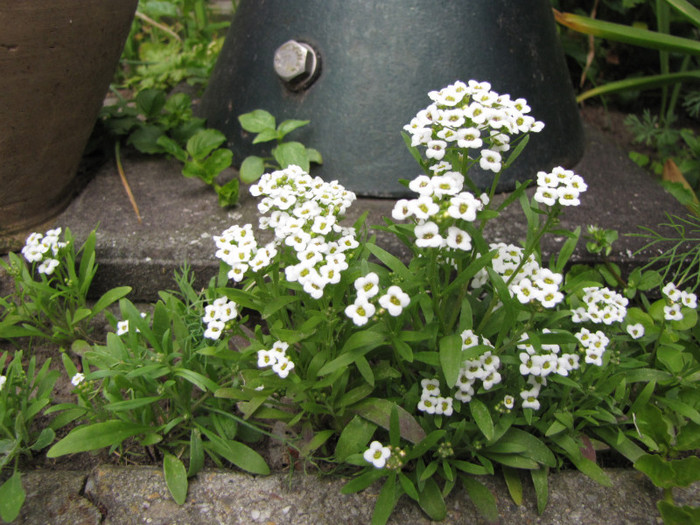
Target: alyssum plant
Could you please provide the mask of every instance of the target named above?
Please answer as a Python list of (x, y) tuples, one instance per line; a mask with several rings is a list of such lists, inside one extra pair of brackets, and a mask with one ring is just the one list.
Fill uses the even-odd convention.
[[(699, 360), (696, 295), (661, 280), (656, 272), (635, 272), (621, 292), (597, 268), (567, 265), (580, 233), (558, 230), (558, 217), (565, 207), (577, 205), (587, 186), (579, 175), (559, 167), (538, 174), (534, 194), (521, 185), (500, 205), (493, 198), (498, 179), (543, 124), (531, 117), (526, 101), (495, 93), (487, 82), (457, 82), (429, 95), (432, 102), (405, 127), (405, 140), (424, 172), (407, 184), (416, 198), (399, 200), (382, 229), (396, 236), (414, 254), (407, 264), (375, 244), (360, 218), (352, 228), (339, 222), (356, 197), (339, 184), (312, 177), (296, 166), (263, 175), (250, 192), (259, 199), (260, 227), (273, 240), (260, 244), (252, 224), (232, 226), (214, 238), (222, 270), (204, 294), (184, 303), (166, 294), (150, 319), (122, 300), (123, 324), (105, 345), (83, 355), (82, 400), (90, 400), (94, 417), (55, 445), (49, 456), (105, 446), (120, 447), (129, 436), (164, 450), (166, 478), (180, 501), (187, 485), (184, 461), (189, 461), (191, 475), (201, 467), (204, 449), (218, 459), (235, 458), (234, 450), (243, 450), (255, 471), (263, 471), (251, 451), (235, 441), (238, 432), (253, 423), (260, 429), (286, 428), (289, 449), (301, 460), (325, 459), (357, 474), (342, 489), (349, 493), (382, 482), (372, 522), (384, 524), (402, 495), (415, 500), (432, 520), (446, 517), (445, 497), (460, 483), (482, 513), (492, 521), (498, 514), (494, 497), (477, 476), (501, 472), (516, 503), (522, 502), (522, 471), (531, 477), (540, 511), (547, 503), (547, 472), (568, 462), (603, 485), (612, 483), (583, 445), (603, 441), (643, 468), (668, 459), (697, 445), (700, 434)], [(529, 229), (520, 246), (488, 242), (484, 235), (486, 224), (510, 205), (521, 205)], [(552, 232), (566, 239), (559, 254), (544, 262), (539, 240)], [(490, 192), (480, 193), (468, 175), (475, 164), (495, 174)], [(115, 432), (93, 443), (87, 436), (101, 416)], [(660, 290), (661, 298), (652, 303), (642, 292)], [(253, 331), (243, 329), (249, 318), (258, 319)], [(692, 473), (696, 458), (680, 470)], [(240, 349), (241, 335), (250, 343)]]

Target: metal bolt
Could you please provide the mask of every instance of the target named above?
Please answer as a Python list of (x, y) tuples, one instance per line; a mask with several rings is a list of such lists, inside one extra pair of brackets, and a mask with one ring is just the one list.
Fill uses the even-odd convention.
[(275, 51), (274, 58), (274, 69), (278, 76), (285, 82), (298, 88), (305, 87), (310, 84), (313, 79), (318, 67), (318, 59), (314, 50), (307, 44), (293, 40), (289, 40), (283, 44)]

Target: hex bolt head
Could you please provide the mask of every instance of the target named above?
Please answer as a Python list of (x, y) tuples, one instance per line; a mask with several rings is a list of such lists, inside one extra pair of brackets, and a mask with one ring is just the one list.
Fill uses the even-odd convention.
[(277, 75), (285, 82), (289, 84), (298, 84), (312, 79), (317, 70), (318, 61), (315, 51), (307, 44), (293, 40), (289, 40), (283, 44), (275, 51), (274, 58), (274, 68)]

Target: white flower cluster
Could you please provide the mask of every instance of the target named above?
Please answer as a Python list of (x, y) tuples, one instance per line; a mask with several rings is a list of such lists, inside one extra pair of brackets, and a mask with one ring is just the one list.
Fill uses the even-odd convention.
[(5, 375), (0, 375), (0, 390), (1, 392), (6, 382), (7, 378)]
[(339, 283), (343, 271), (347, 269), (346, 252), (358, 247), (354, 229), (341, 226), (338, 221), (357, 197), (335, 181), (327, 183), (318, 177), (313, 178), (297, 166), (290, 166), (285, 169), (263, 175), (256, 185), (250, 186), (252, 196), (262, 197), (257, 209), (263, 214), (259, 225), (261, 229), (273, 229), (275, 236), (275, 245), (292, 248), (298, 263), (285, 267), (285, 277), (290, 282), (298, 282), (308, 294), (317, 300), (323, 296), (325, 285)]
[(605, 352), (610, 341), (608, 337), (601, 331), (591, 332), (585, 328), (583, 328), (575, 335), (586, 352), (585, 363), (592, 364), (598, 366), (603, 366), (602, 357)]
[[(120, 336), (128, 333), (130, 328), (130, 324), (128, 319), (126, 320), (118, 321), (117, 324), (116, 335)], [(146, 312), (141, 312), (140, 315), (141, 318), (146, 318), (147, 316)], [(141, 331), (136, 327), (136, 333), (139, 333)]]
[(237, 282), (241, 281), (249, 268), (257, 272), (267, 267), (278, 252), (273, 242), (259, 248), (250, 223), (243, 226), (235, 225), (227, 229), (219, 235), (214, 237), (217, 249), (215, 256), (223, 261), (231, 268), (228, 273), (228, 278)]
[[(354, 324), (358, 326), (364, 326), (376, 311), (376, 306), (370, 301), (380, 293), (378, 275), (372, 271), (366, 275), (357, 279), (354, 284), (357, 294), (354, 303), (346, 307), (345, 312), (346, 316), (353, 320)], [(400, 315), (404, 308), (410, 304), (410, 296), (403, 291), (399, 286), (391, 285), (386, 291), (378, 300), (379, 305), (387, 311), (391, 316), (396, 317)]]
[(697, 308), (697, 295), (687, 290), (683, 291), (679, 290), (674, 283), (670, 282), (665, 285), (662, 289), (662, 293), (666, 297), (668, 304), (664, 308), (664, 316), (665, 320), (673, 321), (674, 320), (678, 321), (683, 319), (682, 307), (692, 308), (693, 309)]
[[(561, 350), (558, 344), (541, 344), (539, 350), (533, 345), (528, 342), (529, 336), (525, 333), (517, 347), (520, 351), (519, 358), (521, 363), (519, 369), (520, 373), (525, 377), (530, 388), (520, 392), (523, 408), (540, 409), (540, 403), (538, 399), (542, 387), (547, 385), (547, 376), (553, 373), (563, 376), (568, 376), (570, 372), (579, 368), (579, 356), (575, 354), (564, 353), (560, 355)], [(542, 333), (550, 333), (549, 329), (544, 329)]]
[[(470, 402), (475, 393), (477, 380), (480, 380), (484, 389), (489, 390), (495, 385), (500, 383), (502, 379), (501, 375), (498, 371), (500, 367), (500, 358), (495, 355), (488, 349), (476, 359), (469, 359), (464, 361), (460, 369), (457, 381), (458, 390), (455, 394), (456, 399), (463, 402)], [(493, 348), (493, 346), (487, 338), (480, 337), (471, 330), (466, 330), (461, 333), (462, 346), (463, 351), (475, 346), (481, 345)]]
[(208, 339), (217, 340), (220, 338), (221, 334), (225, 327), (227, 322), (233, 319), (238, 315), (238, 311), (236, 303), (230, 300), (226, 297), (221, 297), (216, 299), (213, 303), (205, 307), (205, 313), (202, 320), (207, 327), (204, 333), (204, 337)]
[(294, 363), (286, 354), (289, 345), (286, 342), (278, 341), (273, 344), (272, 349), (266, 350), (260, 350), (257, 352), (258, 362), (258, 368), (271, 367), (274, 372), (281, 378), (286, 378), (291, 371), (295, 367)]
[(537, 189), (533, 200), (552, 207), (557, 202), (563, 206), (577, 206), (580, 204), (579, 195), (587, 190), (587, 186), (582, 177), (576, 174), (572, 170), (567, 170), (562, 167), (556, 167), (549, 173), (542, 171), (538, 172), (537, 177)]
[[(490, 243), (489, 250), (499, 250), (491, 262), (492, 269), (502, 277), (507, 283), (509, 279), (508, 288), (511, 296), (515, 296), (522, 304), (537, 302), (546, 308), (552, 308), (558, 304), (564, 299), (564, 295), (559, 291), (559, 287), (563, 280), (563, 276), (539, 265), (535, 258), (534, 254), (530, 254), (527, 260), (522, 264), (523, 249), (512, 244), (500, 243)], [(489, 279), (486, 269), (482, 268), (475, 276), (470, 285), (474, 288), (481, 288)]]
[(421, 399), (417, 406), (417, 409), (432, 415), (441, 415), (450, 416), (453, 412), (453, 399), (450, 397), (443, 397), (440, 395), (439, 380), (435, 379), (421, 379), (422, 390)]
[(415, 223), (416, 246), (424, 248), (448, 248), (454, 250), (470, 251), (472, 247), (470, 235), (458, 226), (458, 220), (474, 222), (477, 214), (488, 202), (488, 198), (485, 194), (478, 198), (468, 191), (463, 191), (464, 178), (460, 173), (451, 171), (451, 165), (444, 162), (437, 167), (435, 176), (420, 175), (408, 184), (410, 189), (420, 195), (414, 199), (399, 199), (392, 210), (392, 217), (396, 220), (412, 219)]
[(25, 259), (30, 263), (40, 262), (37, 272), (47, 275), (51, 275), (59, 264), (58, 255), (60, 250), (66, 247), (67, 243), (58, 240), (62, 231), (61, 227), (49, 230), (43, 236), (36, 232), (29, 235), (24, 246), (21, 251)]
[(435, 162), (441, 161), (445, 156), (447, 150), (452, 147), (477, 150), (480, 165), (483, 170), (488, 170), (498, 173), (502, 167), (502, 153), (510, 149), (510, 136), (530, 132), (539, 132), (545, 125), (528, 115), (530, 109), (525, 99), (512, 100), (508, 94), (501, 95), (491, 90), (490, 83), (471, 80), (466, 83), (459, 81), (440, 90), (427, 93), (433, 103), (419, 112), (403, 129), (410, 134), (412, 146), (426, 146), (425, 156)]
[(616, 322), (621, 322), (626, 318), (628, 300), (618, 293), (607, 288), (593, 287), (587, 287), (583, 289), (584, 294), (583, 299), (584, 305), (572, 310), (572, 321), (576, 323), (591, 322), (599, 324), (602, 323), (610, 325)]

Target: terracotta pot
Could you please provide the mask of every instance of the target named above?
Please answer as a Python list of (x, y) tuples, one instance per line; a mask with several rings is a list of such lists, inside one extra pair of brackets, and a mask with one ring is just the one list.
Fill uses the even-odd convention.
[(134, 16), (138, 0), (0, 0), (0, 236), (26, 229), (43, 222), (60, 212), (68, 203), (74, 191), (73, 183), (80, 160), (113, 76)]

